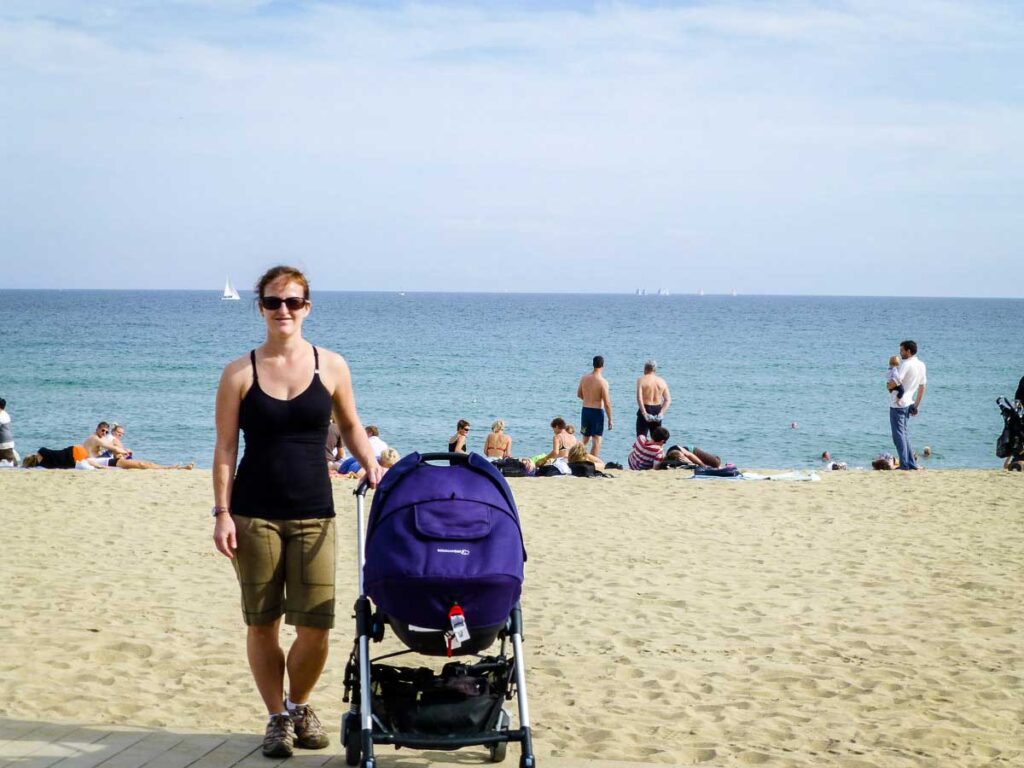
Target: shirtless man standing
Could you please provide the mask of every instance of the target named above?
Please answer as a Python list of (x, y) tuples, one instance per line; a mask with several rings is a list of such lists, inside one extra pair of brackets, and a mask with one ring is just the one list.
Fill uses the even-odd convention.
[(578, 388), (577, 395), (583, 402), (580, 431), (583, 438), (582, 443), (585, 447), (589, 441), (593, 440), (593, 446), (590, 452), (595, 456), (599, 456), (604, 428), (604, 418), (606, 412), (608, 429), (612, 430), (612, 411), (608, 382), (603, 376), (604, 358), (599, 355), (593, 358), (593, 371), (581, 378)]
[(127, 451), (116, 442), (109, 437), (110, 427), (107, 422), (103, 421), (98, 424), (94, 433), (84, 440), (82, 444), (88, 453), (90, 458), (99, 458), (104, 451), (109, 451), (111, 455), (118, 459), (127, 456)]
[(646, 360), (644, 367), (644, 375), (638, 378), (636, 386), (636, 395), (638, 406), (636, 425), (636, 434), (646, 436), (652, 427), (660, 425), (671, 403), (669, 388), (665, 380), (656, 374), (657, 365), (655, 360)]

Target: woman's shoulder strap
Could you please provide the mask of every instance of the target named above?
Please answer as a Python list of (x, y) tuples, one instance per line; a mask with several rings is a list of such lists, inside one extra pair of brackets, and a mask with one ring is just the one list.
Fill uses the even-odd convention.
[(312, 344), (313, 348), (315, 367), (314, 373), (319, 375), (319, 358), (318, 351), (315, 345)]
[(256, 366), (256, 360), (255, 349), (250, 351), (250, 358), (253, 374), (253, 378), (254, 382), (258, 380), (258, 376)]

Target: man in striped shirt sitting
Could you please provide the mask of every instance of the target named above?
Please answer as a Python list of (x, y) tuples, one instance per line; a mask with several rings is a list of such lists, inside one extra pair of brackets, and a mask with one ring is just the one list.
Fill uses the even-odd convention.
[(635, 470), (645, 470), (655, 468), (656, 464), (664, 459), (664, 446), (670, 437), (670, 433), (665, 427), (658, 425), (651, 428), (651, 437), (641, 434), (637, 436), (628, 458), (629, 468)]

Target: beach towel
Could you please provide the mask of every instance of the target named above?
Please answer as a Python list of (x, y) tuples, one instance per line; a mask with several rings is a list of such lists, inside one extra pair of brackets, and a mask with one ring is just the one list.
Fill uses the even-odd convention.
[(726, 476), (694, 473), (690, 479), (715, 480), (742, 481), (746, 480), (792, 481), (817, 482), (820, 478), (815, 471), (807, 472), (793, 471), (768, 475), (750, 472), (742, 472), (734, 476)]

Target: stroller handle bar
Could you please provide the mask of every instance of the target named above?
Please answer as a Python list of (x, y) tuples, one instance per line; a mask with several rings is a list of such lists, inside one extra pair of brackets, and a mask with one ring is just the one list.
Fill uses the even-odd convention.
[[(453, 452), (436, 452), (432, 453), (421, 454), (420, 458), (421, 462), (440, 461), (447, 461), (451, 464), (460, 463), (466, 464), (469, 458), (469, 453)], [(366, 492), (369, 487), (369, 483), (365, 479), (359, 483), (353, 494), (358, 497), (365, 497)]]

